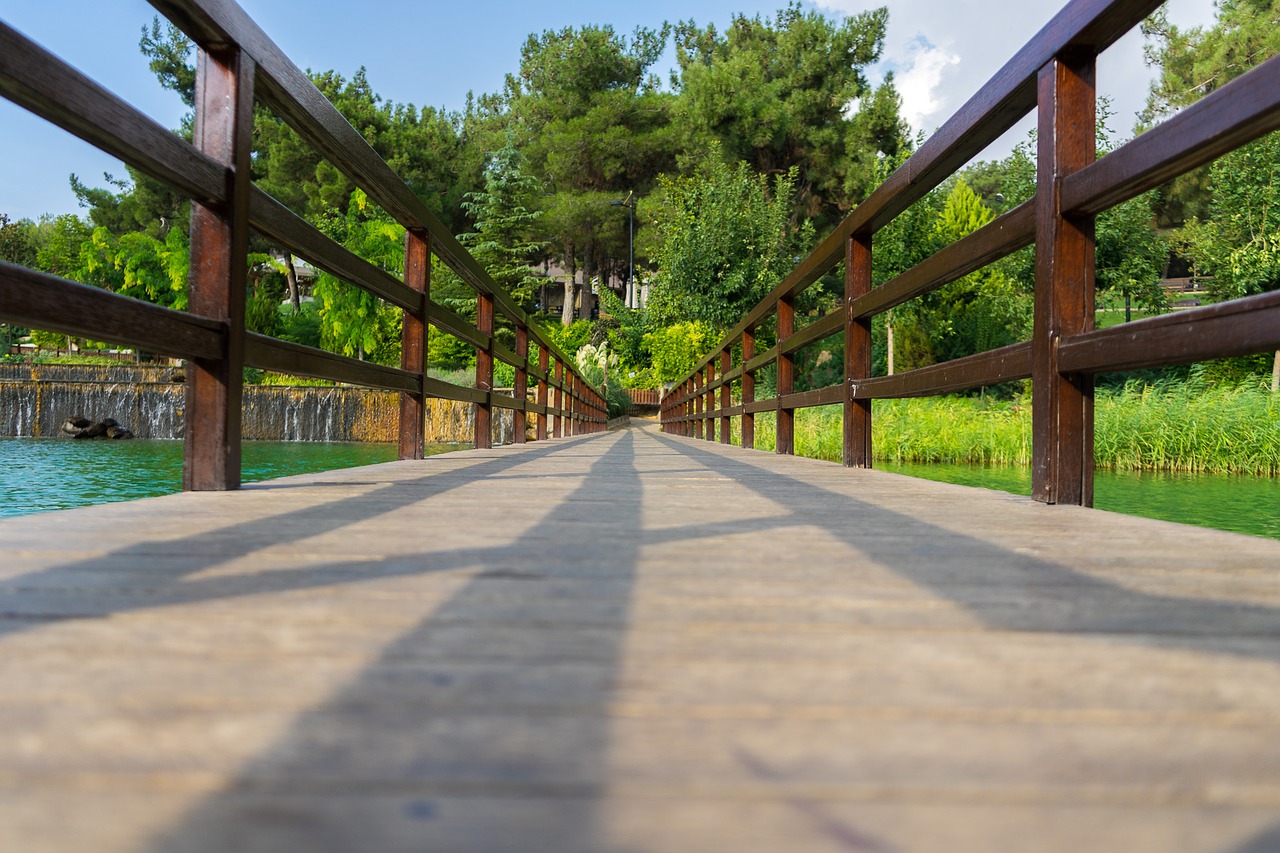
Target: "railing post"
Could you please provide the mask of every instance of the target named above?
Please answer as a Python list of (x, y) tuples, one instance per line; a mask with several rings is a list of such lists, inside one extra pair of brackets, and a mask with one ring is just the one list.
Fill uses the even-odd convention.
[(1058, 57), (1040, 70), (1038, 81), (1038, 150), (1036, 208), (1036, 277), (1032, 350), (1033, 410), (1033, 449), (1032, 498), (1051, 504), (1092, 505), (1093, 455), (1093, 377), (1063, 374), (1059, 369), (1057, 345), (1061, 337), (1090, 330), (1094, 322), (1094, 218), (1071, 219), (1061, 215), (1060, 186), (1062, 178), (1093, 162), (1096, 156), (1095, 111), (1095, 58), (1091, 51)]
[[(414, 229), (406, 232), (406, 251), (404, 275), (405, 284), (422, 295), (422, 303), (417, 311), (404, 311), (402, 323), (402, 368), (426, 378), (428, 331), (427, 308), (430, 296), (430, 232)], [(421, 384), (417, 393), (402, 392), (400, 396), (399, 437), (399, 459), (424, 459), (425, 397)]]
[(190, 234), (189, 311), (226, 323), (226, 336), (221, 356), (216, 360), (194, 359), (188, 366), (186, 384), (183, 490), (229, 490), (241, 486), (241, 414), (245, 334), (244, 325), (247, 267), (250, 161), (255, 63), (244, 51), (230, 49), (216, 52), (199, 51), (196, 81), (194, 144), (199, 151), (227, 167), (230, 184), (226, 206), (215, 209), (196, 203), (192, 204)]
[(781, 351), (784, 343), (794, 332), (794, 309), (791, 300), (786, 297), (779, 299), (777, 307), (777, 338), (779, 353), (776, 364), (777, 392), (776, 453), (789, 455), (794, 454), (794, 408), (783, 408), (782, 398), (793, 393), (794, 383), (794, 357), (790, 354), (783, 355)]
[(745, 449), (754, 449), (754, 413), (746, 411), (746, 407), (755, 401), (755, 379), (754, 372), (750, 372), (746, 368), (747, 363), (755, 357), (755, 337), (753, 329), (748, 329), (743, 331), (742, 346), (742, 356), (743, 372), (741, 382), (742, 394), (741, 394), (744, 410), (741, 420), (741, 446)]
[(528, 330), (522, 326), (518, 326), (516, 332), (516, 354), (518, 362), (515, 369), (513, 396), (518, 401), (520, 408), (515, 409), (513, 414), (514, 426), (514, 441), (517, 445), (526, 443), (527, 413), (523, 407), (527, 405), (528, 390), (527, 386), (528, 380), (527, 368), (528, 358)]
[(700, 372), (696, 372), (692, 378), (693, 401), (694, 431), (693, 438), (702, 439), (703, 435), (703, 420), (702, 413), (704, 400), (701, 391), (702, 384)]
[(549, 352), (545, 345), (539, 344), (539, 356), (538, 367), (540, 376), (537, 387), (537, 401), (539, 406), (544, 411), (538, 415), (536, 440), (543, 441), (547, 439), (548, 435), (547, 423), (548, 417), (546, 410), (549, 398), (547, 380), (549, 368)]
[(705, 400), (704, 407), (705, 423), (704, 438), (708, 441), (715, 441), (715, 409), (716, 395), (713, 385), (715, 378), (715, 360), (713, 359), (705, 367)]
[(855, 400), (856, 384), (871, 375), (871, 324), (869, 319), (860, 321), (854, 318), (852, 308), (854, 300), (870, 291), (872, 284), (872, 248), (870, 235), (852, 235), (846, 241), (844, 349), (845, 355), (845, 390), (843, 436), (843, 463), (845, 467), (872, 468), (872, 400)]
[(555, 408), (557, 413), (553, 422), (553, 432), (556, 439), (564, 436), (564, 396), (563, 380), (564, 364), (558, 357), (555, 361), (554, 381), (555, 399)]
[(488, 347), (476, 350), (476, 387), (485, 394), (485, 403), (475, 403), (474, 434), (474, 444), (477, 449), (486, 449), (492, 447), (491, 421), (493, 378), (493, 364), (492, 343), (494, 312), (494, 298), (488, 294), (479, 294), (477, 302), (477, 330), (490, 339)]
[[(731, 404), (731, 383), (723, 383), (720, 390), (720, 405), (722, 413), (720, 420), (720, 443), (725, 444), (730, 444), (730, 418), (727, 412)], [(731, 370), (732, 353), (730, 349), (725, 349), (721, 351), (720, 362), (720, 373), (722, 380)]]

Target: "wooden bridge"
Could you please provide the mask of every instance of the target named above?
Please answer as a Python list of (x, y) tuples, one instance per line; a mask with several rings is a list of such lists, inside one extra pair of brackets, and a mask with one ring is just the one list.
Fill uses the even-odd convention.
[[(191, 312), (169, 311), (10, 264), (0, 264), (0, 320), (142, 347), (189, 360), (183, 494), (0, 522), (0, 849), (19, 851), (1181, 850), (1259, 853), (1280, 847), (1280, 543), (1091, 511), (1092, 377), (1097, 373), (1280, 348), (1280, 298), (1271, 293), (1097, 332), (1092, 329), (1093, 215), (1280, 126), (1280, 60), (1272, 60), (1094, 164), (1094, 57), (1156, 7), (1154, 0), (1075, 0), (663, 398), (662, 423), (607, 432), (604, 399), (232, 0), (152, 0), (200, 46), (194, 145), (183, 141), (0, 22), (0, 93), (192, 197)], [(868, 469), (872, 400), (952, 391), (1023, 377), (1034, 383), (1035, 499), (907, 479)], [(400, 462), (239, 487), (240, 378), (246, 365), (400, 391)], [(1033, 340), (892, 378), (870, 375), (870, 318), (1034, 242), (1038, 252)], [(248, 230), (404, 310), (401, 368), (377, 366), (249, 333), (243, 323)], [(899, 277), (872, 289), (869, 260), (877, 230), (1034, 108), (1040, 123), (1037, 196)], [(399, 279), (335, 244), (249, 182), (250, 117), (255, 98), (298, 132), (407, 229), (406, 269)], [(422, 460), (422, 405), (432, 395), (476, 405), (476, 449)], [(794, 410), (823, 403), (845, 406), (845, 467), (792, 457)], [(424, 363), (429, 325), (477, 348), (474, 386), (433, 380)], [(794, 353), (836, 333), (844, 335), (845, 379), (831, 388), (796, 389)], [(793, 299), (842, 262), (846, 286), (841, 308), (799, 327)], [(475, 323), (431, 301), (432, 254), (477, 291)], [(516, 412), (517, 446), (489, 447), (493, 406)], [(755, 414), (776, 412), (778, 454), (752, 452)], [(494, 360), (516, 368), (512, 394), (493, 389)], [(775, 370), (777, 396), (756, 399), (756, 373)]]

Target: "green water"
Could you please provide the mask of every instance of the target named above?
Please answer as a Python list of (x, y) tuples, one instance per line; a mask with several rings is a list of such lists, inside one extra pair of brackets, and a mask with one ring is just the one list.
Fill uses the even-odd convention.
[[(1155, 472), (1117, 472), (1100, 470), (1095, 472), (1095, 507), (1110, 511), (1280, 539), (1280, 478)], [(1031, 489), (1031, 477), (1029, 468), (946, 464), (895, 464), (876, 462), (876, 468), (932, 480), (999, 490), (1029, 496)]]
[[(182, 442), (155, 440), (111, 441), (83, 441), (52, 439), (0, 439), (0, 517), (11, 516), (180, 492), (182, 471)], [(245, 442), (242, 446), (242, 475), (244, 482), (255, 482), (303, 473), (359, 466), (391, 461), (398, 457), (395, 444), (268, 442)], [(457, 445), (429, 445), (426, 450), (431, 455), (457, 449)]]

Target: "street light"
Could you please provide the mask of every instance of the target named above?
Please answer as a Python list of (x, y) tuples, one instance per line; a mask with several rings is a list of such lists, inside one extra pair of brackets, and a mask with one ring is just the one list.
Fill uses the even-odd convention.
[(627, 303), (627, 308), (638, 308), (639, 297), (634, 276), (634, 213), (638, 204), (634, 198), (634, 191), (629, 191), (627, 198), (621, 201), (616, 200), (611, 202), (611, 206), (622, 206), (628, 208), (629, 230), (629, 257), (628, 290), (630, 297)]

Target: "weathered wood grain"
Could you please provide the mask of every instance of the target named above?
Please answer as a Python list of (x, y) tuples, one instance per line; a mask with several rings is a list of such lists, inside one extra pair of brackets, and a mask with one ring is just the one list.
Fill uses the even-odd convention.
[[(30, 851), (336, 851), (999, 850), (1249, 851), (1270, 849), (1280, 834), (1280, 586), (1280, 542), (1163, 523), (659, 434), (653, 427), (288, 478), (227, 493), (194, 493), (0, 521), (0, 849)], [(501, 519), (476, 537), (476, 518)]]

